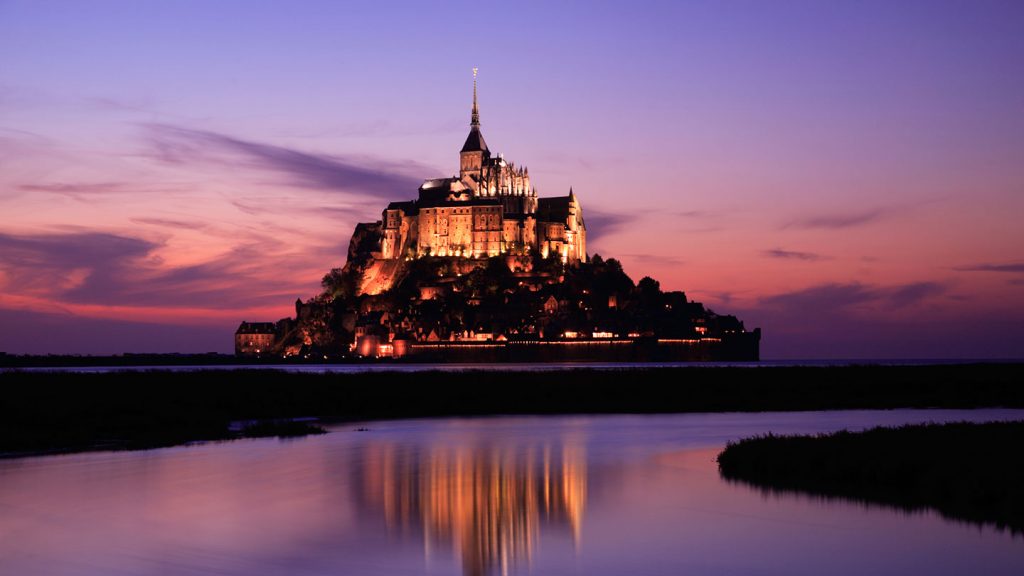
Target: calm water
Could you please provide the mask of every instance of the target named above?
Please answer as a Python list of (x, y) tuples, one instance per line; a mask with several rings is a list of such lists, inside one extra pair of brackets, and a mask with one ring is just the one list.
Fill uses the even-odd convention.
[(353, 425), (335, 427), (329, 435), (286, 441), (263, 439), (126, 453), (100, 453), (0, 461), (0, 575), (166, 575), (667, 574), (1015, 574), (1024, 574), (1024, 538), (945, 520), (932, 513), (907, 514), (884, 508), (797, 496), (772, 496), (718, 479), (714, 457), (727, 440), (762, 432), (813, 432), (907, 422), (1024, 418), (1024, 411), (901, 411), (858, 412), (452, 419), (370, 423), (362, 433)]

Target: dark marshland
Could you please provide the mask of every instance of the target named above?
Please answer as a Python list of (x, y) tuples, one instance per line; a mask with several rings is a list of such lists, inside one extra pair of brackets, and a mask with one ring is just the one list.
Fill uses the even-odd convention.
[(310, 417), (328, 421), (360, 421), (382, 419), (481, 415), (742, 412), (924, 408), (1024, 407), (1024, 364), (979, 364), (975, 365), (717, 368), (707, 367), (636, 369), (575, 369), (533, 372), (469, 371), (431, 371), (410, 373), (293, 373), (269, 369), (175, 371), (163, 370), (118, 371), (97, 373), (8, 371), (0, 373), (0, 451), (8, 455), (29, 452), (149, 448), (195, 441), (232, 438), (231, 423), (244, 420), (279, 422)]

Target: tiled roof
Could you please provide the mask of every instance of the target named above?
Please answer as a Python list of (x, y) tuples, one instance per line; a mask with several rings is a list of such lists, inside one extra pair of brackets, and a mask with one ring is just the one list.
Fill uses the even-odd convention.
[(272, 322), (244, 322), (244, 320), (236, 331), (236, 334), (272, 334), (276, 333), (276, 325)]

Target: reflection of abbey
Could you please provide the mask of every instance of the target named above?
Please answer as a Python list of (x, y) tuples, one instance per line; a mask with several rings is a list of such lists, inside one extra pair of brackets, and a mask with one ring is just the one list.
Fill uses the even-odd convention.
[(570, 437), (541, 444), (530, 443), (411, 446), (382, 441), (369, 442), (362, 458), (361, 500), (383, 515), (388, 528), (394, 533), (420, 530), (425, 552), (450, 548), (460, 556), (464, 576), (514, 573), (517, 565), (529, 564), (537, 550), (542, 531), (551, 530), (567, 534), (575, 547), (581, 544), (583, 522), (587, 499), (587, 472), (585, 448), (577, 439)]
[[(369, 230), (378, 226), (381, 239), (378, 260), (393, 260), (426, 256), (455, 256), (483, 258), (507, 254), (526, 254), (534, 250), (543, 257), (556, 256), (564, 263), (586, 260), (586, 233), (580, 204), (572, 191), (561, 197), (538, 198), (536, 189), (532, 187), (528, 170), (491, 153), (481, 132), (475, 78), (470, 132), (460, 152), (460, 170), (457, 176), (427, 180), (420, 186), (417, 200), (391, 203), (383, 212), (381, 223), (360, 225)], [(387, 263), (379, 264), (383, 276), (373, 273), (364, 277), (363, 291), (373, 294), (387, 288)]]

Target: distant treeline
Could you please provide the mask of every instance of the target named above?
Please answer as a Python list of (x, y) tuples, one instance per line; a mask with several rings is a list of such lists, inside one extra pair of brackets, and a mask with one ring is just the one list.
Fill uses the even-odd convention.
[(171, 445), (194, 440), (224, 438), (230, 421), (311, 417), (349, 421), (417, 417), (507, 414), (637, 413), (920, 408), (1024, 407), (1024, 364), (974, 365), (720, 368), (589, 369), (531, 372), (498, 372), (494, 371), (328, 374), (293, 373), (267, 369), (187, 371), (137, 371), (90, 373), (0, 371), (0, 452), (134, 448)]
[[(106, 367), (163, 366), (219, 366), (241, 364), (259, 365), (277, 363), (285, 363), (280, 359), (240, 358), (234, 355), (211, 352), (191, 354), (187, 353), (128, 353), (116, 355), (77, 355), (73, 354), (19, 355), (0, 352), (0, 368), (45, 367)], [(295, 360), (290, 363), (299, 363), (302, 361)]]
[(911, 425), (895, 428), (877, 428), (860, 433), (842, 432), (816, 436), (761, 436), (732, 443), (717, 457), (723, 477), (774, 491), (796, 491), (889, 505), (908, 510), (935, 509), (945, 517), (995, 526), (1018, 533), (1024, 532), (1024, 459), (1020, 456), (1024, 442), (1024, 422), (993, 422), (981, 424), (966, 423)]

